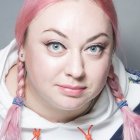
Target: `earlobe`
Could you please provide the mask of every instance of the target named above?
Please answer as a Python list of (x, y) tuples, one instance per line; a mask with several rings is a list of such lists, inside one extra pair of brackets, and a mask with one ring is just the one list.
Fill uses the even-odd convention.
[(18, 55), (20, 61), (24, 62), (25, 60), (25, 52), (22, 46), (21, 48)]

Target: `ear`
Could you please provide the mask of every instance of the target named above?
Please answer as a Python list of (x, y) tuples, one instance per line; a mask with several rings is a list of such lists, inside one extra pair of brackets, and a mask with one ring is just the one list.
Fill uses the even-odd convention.
[(20, 61), (25, 62), (25, 51), (22, 45), (21, 48), (20, 48), (18, 56)]
[(112, 79), (113, 78), (114, 70), (113, 65), (111, 64), (109, 72), (108, 77)]

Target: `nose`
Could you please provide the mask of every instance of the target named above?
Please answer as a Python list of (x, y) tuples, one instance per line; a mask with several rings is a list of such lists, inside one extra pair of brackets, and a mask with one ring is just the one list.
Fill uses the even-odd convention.
[(65, 74), (68, 76), (70, 76), (76, 79), (80, 79), (84, 77), (85, 76), (84, 63), (80, 54), (74, 54), (76, 55), (71, 55), (69, 58), (69, 60), (65, 68)]

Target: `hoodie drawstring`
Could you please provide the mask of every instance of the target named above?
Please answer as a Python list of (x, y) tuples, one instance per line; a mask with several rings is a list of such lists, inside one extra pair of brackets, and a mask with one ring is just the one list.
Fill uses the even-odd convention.
[(39, 138), (41, 133), (41, 129), (34, 129), (33, 132), (34, 138), (33, 136), (32, 140), (39, 140)]
[(92, 134), (91, 136), (90, 131), (93, 126), (94, 125), (90, 125), (90, 127), (88, 129), (88, 133), (86, 134), (83, 129), (81, 129), (80, 127), (76, 127), (85, 135), (86, 140), (94, 140), (92, 138)]
[[(90, 127), (88, 129), (88, 133), (84, 132), (84, 130), (79, 127), (77, 127), (84, 135), (86, 139), (87, 140), (93, 140), (92, 137), (91, 133), (90, 132), (93, 126), (94, 125), (90, 125)], [(35, 136), (31, 139), (34, 140), (39, 140), (39, 138), (41, 134), (41, 129), (34, 129), (33, 132), (33, 136)]]

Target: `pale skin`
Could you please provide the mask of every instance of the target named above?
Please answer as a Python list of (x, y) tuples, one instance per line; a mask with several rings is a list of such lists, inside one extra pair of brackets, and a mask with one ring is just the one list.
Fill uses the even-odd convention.
[[(88, 0), (81, 0), (77, 1), (73, 0), (71, 1), (65, 1), (59, 2), (47, 8), (42, 10), (30, 24), (28, 28), (28, 31), (24, 45), (22, 45), (22, 51), (24, 51), (24, 60), (27, 73), (26, 80), (26, 98), (25, 105), (46, 119), (52, 122), (67, 122), (72, 120), (76, 118), (82, 114), (89, 106), (92, 100), (100, 94), (106, 83), (106, 80), (109, 75), (109, 72), (111, 64), (113, 49), (113, 41), (112, 28), (109, 20), (103, 12), (95, 3)], [(12, 95), (14, 95), (16, 90), (16, 67), (13, 67), (10, 71), (7, 77), (6, 82), (8, 88)], [(77, 94), (71, 95), (64, 92), (59, 89), (61, 85), (79, 86), (84, 88), (81, 94)], [(72, 90), (70, 89), (64, 89), (67, 90)]]

